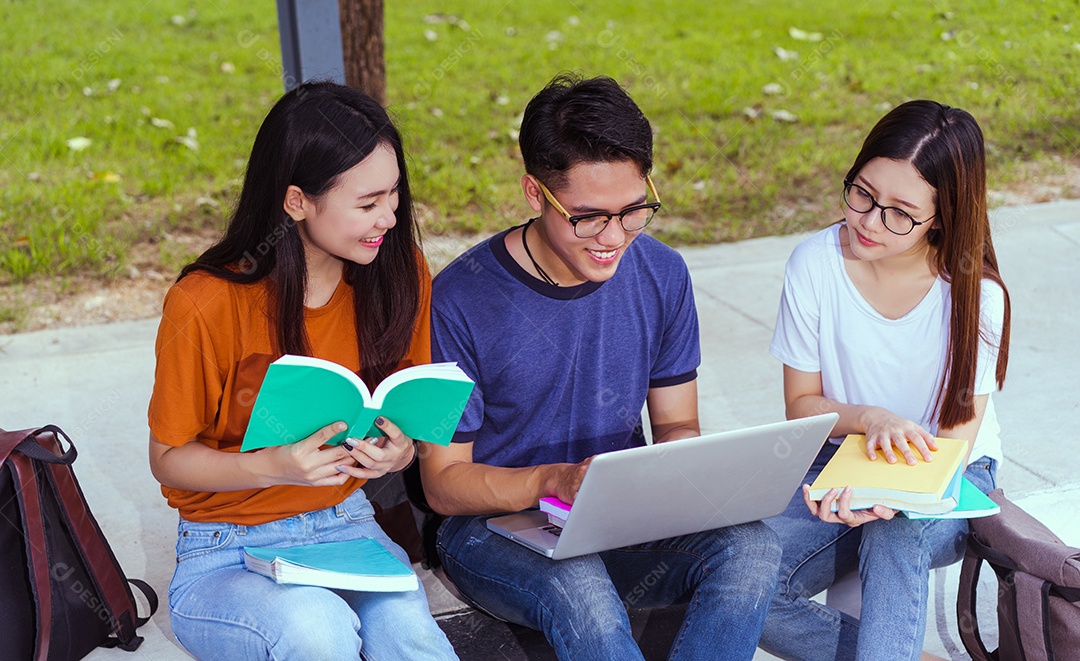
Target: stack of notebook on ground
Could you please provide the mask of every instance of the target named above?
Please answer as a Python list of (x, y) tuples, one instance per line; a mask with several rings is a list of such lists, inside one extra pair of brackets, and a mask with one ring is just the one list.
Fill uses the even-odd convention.
[(924, 461), (917, 450), (911, 447), (916, 459), (915, 465), (908, 465), (901, 456), (895, 464), (887, 463), (879, 451), (877, 460), (871, 461), (865, 451), (865, 435), (849, 435), (811, 486), (810, 498), (820, 501), (830, 489), (841, 490), (848, 486), (852, 487), (851, 509), (867, 509), (879, 504), (901, 511), (911, 519), (940, 518), (972, 518), (997, 514), (999, 507), (963, 476), (968, 443), (963, 440), (936, 438), (938, 447), (931, 462)]

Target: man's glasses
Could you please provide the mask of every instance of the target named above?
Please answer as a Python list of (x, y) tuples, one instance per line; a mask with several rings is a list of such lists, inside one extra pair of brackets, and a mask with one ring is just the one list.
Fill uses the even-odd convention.
[(881, 220), (886, 229), (897, 235), (907, 235), (916, 227), (932, 220), (936, 213), (923, 221), (916, 221), (911, 215), (899, 208), (883, 206), (864, 188), (849, 180), (844, 180), (843, 200), (849, 208), (858, 213), (867, 213), (878, 207), (881, 211)]
[(547, 187), (540, 180), (536, 180), (545, 197), (568, 221), (574, 228), (575, 235), (579, 238), (589, 238), (599, 235), (608, 225), (613, 218), (617, 218), (624, 231), (629, 232), (636, 232), (645, 228), (649, 223), (661, 205), (657, 191), (650, 177), (646, 176), (645, 180), (648, 188), (656, 201), (629, 207), (616, 214), (600, 212), (572, 216), (556, 199)]

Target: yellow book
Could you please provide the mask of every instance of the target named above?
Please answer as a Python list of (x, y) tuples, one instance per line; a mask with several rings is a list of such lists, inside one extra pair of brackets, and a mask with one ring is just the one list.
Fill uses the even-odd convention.
[(830, 489), (842, 490), (846, 486), (852, 486), (851, 509), (866, 509), (878, 504), (901, 510), (914, 510), (926, 513), (939, 513), (956, 507), (956, 499), (946, 492), (955, 479), (968, 450), (968, 441), (955, 439), (937, 438), (938, 450), (933, 453), (933, 461), (927, 463), (911, 445), (917, 463), (909, 466), (899, 453), (895, 464), (889, 464), (878, 450), (878, 459), (871, 461), (865, 451), (866, 439), (864, 435), (851, 434), (847, 437), (811, 486), (810, 497), (814, 500), (821, 500)]

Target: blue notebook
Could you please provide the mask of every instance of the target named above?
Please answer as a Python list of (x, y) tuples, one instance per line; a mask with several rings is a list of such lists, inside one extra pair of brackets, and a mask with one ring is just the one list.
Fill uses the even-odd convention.
[(417, 590), (418, 580), (412, 569), (400, 561), (375, 539), (364, 538), (351, 541), (322, 543), (293, 547), (278, 548), (244, 547), (245, 565), (248, 570), (264, 575), (280, 583), (300, 584), (358, 591), (387, 592)]
[(959, 498), (957, 507), (949, 512), (938, 514), (926, 514), (907, 511), (903, 513), (910, 519), (947, 519), (976, 518), (994, 515), (1000, 512), (1000, 507), (991, 499), (971, 483), (966, 477), (962, 477), (959, 490)]

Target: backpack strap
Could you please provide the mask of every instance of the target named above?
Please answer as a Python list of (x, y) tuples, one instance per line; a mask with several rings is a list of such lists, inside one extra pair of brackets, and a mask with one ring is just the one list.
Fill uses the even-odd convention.
[[(119, 640), (120, 646), (133, 645), (135, 649), (143, 640), (136, 635), (136, 628), (147, 620), (138, 621), (136, 605), (119, 564), (107, 543), (94, 517), (86, 505), (85, 498), (75, 477), (66, 460), (67, 456), (74, 458), (74, 446), (63, 432), (54, 427), (41, 430), (54, 434), (43, 433), (35, 444), (40, 452), (48, 456), (47, 482), (53, 490), (68, 528), (85, 563), (90, 575), (112, 616), (110, 624)], [(60, 454), (59, 435), (68, 440), (70, 448), (66, 453)], [(150, 615), (156, 610), (156, 598), (155, 594)]]
[[(54, 425), (47, 425), (37, 429), (29, 429), (12, 432), (0, 430), (0, 464), (4, 461), (12, 451), (19, 452), (35, 460), (53, 464), (64, 464), (69, 465), (73, 463), (77, 455), (75, 448), (69, 437), (58, 427)], [(51, 452), (42, 447), (35, 439), (44, 434), (52, 434), (57, 438), (62, 437), (68, 442), (68, 450), (61, 453), (58, 444), (56, 452)]]
[[(158, 597), (152, 587), (147, 583), (139, 579), (127, 579), (128, 583), (140, 590), (149, 604), (149, 614), (144, 617), (135, 617), (135, 628), (137, 629), (150, 620), (151, 616), (155, 613), (158, 607)], [(117, 648), (127, 651), (136, 651), (144, 640), (141, 636), (135, 635), (125, 641), (115, 634), (108, 637), (100, 646), (104, 648)]]
[(0, 429), (0, 464), (4, 463), (13, 450), (28, 438), (32, 437), (32, 430), (8, 431)]
[(1022, 572), (1015, 572), (1013, 576), (1015, 581), (1016, 605), (1019, 633), (1026, 661), (1053, 661), (1054, 655), (1051, 642), (1049, 600), (1049, 591), (1052, 584), (1038, 577)]
[(36, 627), (37, 631), (36, 656), (37, 661), (45, 661), (48, 657), (51, 634), (52, 615), (51, 586), (49, 574), (48, 558), (39, 491), (33, 464), (29, 459), (17, 452), (12, 452), (4, 462), (12, 467), (19, 485), (18, 498), (23, 523), (22, 527), (26, 540), (26, 556), (30, 566), (31, 585), (36, 604)]
[[(72, 441), (60, 428), (53, 425), (47, 425), (31, 432), (27, 437), (16, 449), (30, 458), (44, 463), (69, 466), (73, 464), (77, 456), (77, 451)], [(67, 442), (68, 448), (65, 452), (59, 441), (61, 437)]]
[(982, 560), (970, 547), (966, 552), (961, 569), (958, 591), (957, 604), (957, 622), (962, 643), (974, 661), (997, 661), (997, 654), (989, 652), (981, 638), (975, 605), (978, 582)]
[(147, 616), (143, 617), (136, 617), (136, 628), (140, 627), (148, 622), (158, 608), (158, 598), (156, 593), (150, 585), (144, 581), (139, 579), (129, 579), (126, 581), (140, 590), (148, 602), (149, 612)]
[(1072, 603), (1080, 602), (1080, 588), (1073, 588), (1057, 585), (1052, 585), (1050, 588), (1050, 594), (1053, 596), (1058, 597)]

